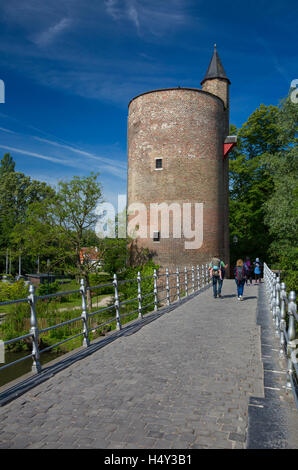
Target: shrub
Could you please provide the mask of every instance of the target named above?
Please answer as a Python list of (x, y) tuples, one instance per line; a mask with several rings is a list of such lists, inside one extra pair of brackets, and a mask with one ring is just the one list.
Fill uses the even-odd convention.
[(1, 282), (0, 285), (0, 302), (8, 301), (11, 300), (15, 300), (28, 297), (29, 293), (28, 287), (25, 283), (24, 280), (21, 280), (17, 281), (12, 284), (10, 284), (6, 282)]
[[(126, 270), (119, 278), (120, 281), (126, 279), (137, 279), (137, 273), (140, 272), (142, 278), (149, 276), (153, 276), (154, 270), (159, 268), (159, 265), (155, 265), (151, 260), (142, 266), (131, 267)], [(121, 300), (126, 300), (136, 298), (138, 294), (138, 286), (136, 281), (131, 282), (119, 283), (119, 292), (121, 296)], [(144, 307), (147, 305), (152, 303), (154, 298), (153, 294), (154, 282), (153, 277), (148, 279), (143, 279), (141, 282), (141, 286), (142, 296), (149, 294), (147, 297), (143, 298), (142, 305)], [(128, 304), (129, 311), (135, 310), (139, 302), (135, 301)], [(148, 309), (151, 310), (152, 306)]]
[(55, 282), (49, 283), (40, 284), (36, 292), (37, 295), (40, 296), (57, 293), (58, 292), (60, 288), (60, 284), (59, 281), (56, 280)]

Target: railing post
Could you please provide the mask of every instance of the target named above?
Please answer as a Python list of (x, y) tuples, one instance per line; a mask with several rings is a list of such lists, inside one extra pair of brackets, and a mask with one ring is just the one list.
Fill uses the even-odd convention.
[(185, 283), (185, 295), (188, 296), (188, 280), (187, 273), (187, 269), (188, 268), (184, 267), (184, 271)]
[(83, 345), (84, 347), (88, 347), (90, 343), (89, 341), (88, 326), (88, 317), (86, 301), (86, 287), (85, 280), (81, 278), (80, 285), (80, 290), (82, 297), (82, 311), (81, 315), (83, 326)]
[(180, 298), (180, 277), (179, 268), (177, 268), (176, 271), (176, 281), (177, 295), (177, 299), (178, 301), (182, 300)]
[(197, 264), (197, 290), (200, 290), (200, 268)]
[(116, 328), (117, 330), (121, 330), (120, 312), (119, 297), (118, 288), (118, 284), (117, 275), (115, 274), (114, 273), (113, 282), (115, 292), (114, 295), (115, 299), (114, 306), (115, 304), (116, 318)]
[(38, 343), (39, 337), (39, 333), (37, 320), (35, 306), (36, 302), (35, 301), (35, 288), (31, 283), (29, 286), (29, 294), (28, 298), (30, 306), (31, 313), (30, 318), (30, 332), (32, 335), (32, 358), (33, 356), (32, 372), (37, 373), (41, 372), (40, 356)]
[(272, 295), (271, 299), (272, 311), (272, 317), (274, 322), (275, 320), (276, 302), (276, 275), (274, 272), (274, 276), (272, 286)]
[(169, 271), (167, 267), (166, 269), (166, 295), (167, 305), (170, 305), (170, 294), (169, 277)]
[(139, 271), (137, 274), (138, 292), (138, 316), (140, 319), (143, 318), (142, 313), (142, 301), (141, 284), (141, 275)]
[(194, 267), (193, 265), (191, 269), (192, 273), (192, 293), (196, 292), (195, 291), (195, 278), (194, 271)]
[(281, 278), (277, 277), (276, 284), (276, 288), (275, 307), (275, 333), (276, 337), (280, 337), (279, 322), (280, 324), (280, 279)]
[(296, 314), (296, 309), (297, 309), (295, 300), (296, 300), (295, 292), (291, 291), (289, 294), (288, 311), (289, 318), (288, 337), (288, 341), (287, 350), (288, 358), (287, 379), (287, 383), (286, 388), (291, 390), (292, 386), (292, 381), (291, 379), (294, 372), (293, 364), (291, 355), (294, 350), (295, 352), (296, 347), (295, 336), (295, 322), (294, 311)]
[(280, 315), (280, 326), (279, 324), (280, 332), (280, 357), (284, 357), (285, 351), (284, 349), (285, 345), (285, 332), (284, 334), (286, 327), (286, 310), (285, 306), (286, 302), (286, 287), (285, 283), (281, 283), (281, 291), (280, 298), (281, 302)]
[(155, 268), (154, 270), (153, 278), (154, 280), (154, 310), (157, 311), (158, 309), (158, 305), (157, 288), (157, 272)]

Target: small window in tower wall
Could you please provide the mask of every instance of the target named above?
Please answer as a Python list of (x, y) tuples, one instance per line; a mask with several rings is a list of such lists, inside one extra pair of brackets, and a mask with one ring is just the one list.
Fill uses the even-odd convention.
[(153, 231), (153, 241), (156, 242), (160, 241), (160, 233), (159, 231), (155, 231), (154, 233)]
[(158, 158), (156, 159), (155, 160), (155, 169), (161, 169), (163, 168), (162, 163), (162, 158)]

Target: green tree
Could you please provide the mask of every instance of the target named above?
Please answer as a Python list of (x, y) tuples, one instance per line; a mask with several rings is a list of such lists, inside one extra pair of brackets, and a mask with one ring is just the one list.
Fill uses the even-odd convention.
[(15, 232), (16, 227), (20, 226), (20, 232), (23, 230), (26, 224), (28, 210), (32, 204), (45, 199), (54, 194), (52, 188), (45, 183), (34, 180), (20, 172), (15, 172), (15, 163), (9, 154), (5, 154), (0, 163), (0, 249), (3, 253), (10, 247), (14, 258), (17, 258), (20, 254), (24, 252), (22, 243), (17, 242), (18, 235)]
[[(232, 264), (239, 257), (247, 255), (253, 258), (257, 256), (261, 258), (266, 258), (269, 245), (271, 240), (264, 219), (265, 213), (264, 204), (270, 197), (273, 183), (272, 175), (268, 172), (263, 158), (265, 154), (278, 151), (280, 147), (279, 137), (279, 129), (277, 121), (278, 107), (261, 105), (252, 114), (237, 133), (236, 126), (231, 126), (230, 133), (238, 135), (237, 147), (231, 152), (230, 159), (230, 225), (231, 247), (231, 258)], [(232, 241), (235, 234), (238, 238), (238, 243), (235, 247)]]
[(9, 153), (6, 153), (0, 163), (0, 179), (3, 175), (7, 174), (12, 173), (15, 171), (15, 163), (13, 159), (10, 155)]
[[(102, 191), (100, 183), (97, 180), (98, 174), (91, 173), (89, 177), (73, 177), (71, 181), (67, 182), (59, 182), (57, 193), (49, 209), (49, 214), (53, 219), (58, 243), (64, 252), (64, 267), (68, 272), (85, 279), (86, 287), (90, 286), (89, 279), (89, 275), (95, 268), (94, 263), (90, 263), (87, 258), (82, 261), (81, 256), (81, 251), (84, 246), (90, 246), (89, 236), (94, 244), (94, 235), (89, 235), (94, 231), (97, 218), (95, 211), (97, 204), (102, 200)], [(89, 289), (87, 293), (88, 308), (91, 308), (91, 297)], [(97, 263), (100, 264), (100, 256)], [(61, 267), (61, 259), (59, 262)]]
[(272, 238), (269, 254), (270, 254), (270, 261), (274, 263), (286, 273), (286, 281), (289, 289), (295, 289), (297, 285), (298, 258), (297, 237), (298, 215), (298, 183), (297, 179), (298, 169), (298, 106), (288, 98), (282, 101), (278, 115), (277, 123), (279, 130), (279, 149), (274, 152), (269, 152), (265, 154), (264, 161), (267, 166), (267, 170), (272, 176), (273, 184), (270, 196), (264, 205), (265, 215), (265, 221), (269, 228), (269, 232)]
[(107, 238), (101, 240), (98, 244), (102, 247), (103, 253), (103, 270), (111, 274), (117, 273), (122, 271), (126, 266), (127, 260), (128, 244), (128, 240), (123, 238)]

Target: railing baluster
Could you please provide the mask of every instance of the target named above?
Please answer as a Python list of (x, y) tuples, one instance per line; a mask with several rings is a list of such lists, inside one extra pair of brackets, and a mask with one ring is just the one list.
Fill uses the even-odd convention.
[(275, 321), (276, 303), (276, 275), (274, 272), (274, 276), (272, 286), (272, 315), (273, 321)]
[(142, 300), (141, 283), (141, 275), (139, 271), (137, 274), (138, 292), (138, 316), (139, 318), (143, 318), (142, 313)]
[(40, 356), (38, 343), (39, 339), (39, 334), (38, 325), (35, 307), (36, 303), (35, 294), (35, 288), (31, 283), (29, 286), (29, 294), (28, 298), (30, 306), (31, 313), (30, 318), (30, 332), (33, 336), (32, 337), (32, 353), (33, 357), (32, 372), (38, 373), (41, 372)]
[(184, 267), (184, 271), (185, 283), (185, 296), (188, 296), (188, 280), (187, 273), (187, 269), (188, 268)]
[(89, 344), (88, 324), (88, 316), (86, 302), (86, 287), (85, 280), (81, 278), (80, 285), (80, 290), (82, 297), (82, 311), (81, 315), (83, 326), (83, 345), (84, 347), (88, 347), (90, 343)]
[(285, 351), (285, 334), (284, 332), (286, 328), (286, 309), (285, 307), (287, 295), (286, 294), (286, 287), (285, 283), (281, 283), (281, 292), (280, 299), (281, 303), (280, 312), (280, 318), (281, 318), (279, 327), (280, 329), (280, 357), (284, 357)]
[(121, 330), (120, 310), (119, 302), (118, 283), (117, 276), (115, 273), (113, 278), (114, 292), (115, 290), (114, 294), (115, 300), (114, 305), (115, 303), (116, 319), (116, 330)]
[(191, 269), (192, 277), (192, 293), (196, 292), (195, 291), (195, 278), (194, 271), (194, 267), (193, 265)]
[(197, 290), (200, 290), (200, 268), (198, 264), (197, 267)]
[(296, 335), (295, 330), (295, 321), (294, 312), (296, 312), (296, 306), (295, 299), (296, 301), (296, 296), (294, 291), (290, 291), (289, 295), (288, 310), (289, 319), (288, 336), (288, 341), (287, 350), (288, 358), (287, 381), (287, 386), (286, 384), (287, 389), (292, 389), (292, 383), (291, 379), (294, 372), (294, 369), (291, 355), (294, 350), (295, 352), (296, 347), (295, 336)]
[(279, 322), (280, 324), (280, 279), (281, 278), (277, 277), (276, 284), (276, 292), (275, 311), (275, 333), (276, 337), (280, 337)]
[(177, 268), (176, 271), (176, 282), (177, 294), (177, 298), (179, 302), (181, 300), (180, 295), (180, 277), (179, 268)]
[(166, 295), (167, 305), (170, 305), (170, 294), (169, 277), (169, 271), (167, 267), (166, 269)]
[(157, 275), (157, 271), (158, 270), (154, 269), (153, 279), (154, 279), (154, 310), (157, 311), (158, 309), (158, 304), (157, 287), (157, 279), (158, 279)]
[(202, 285), (202, 288), (206, 287), (205, 286), (205, 280), (204, 269), (204, 265), (202, 264), (201, 268), (202, 282), (201, 281)]

